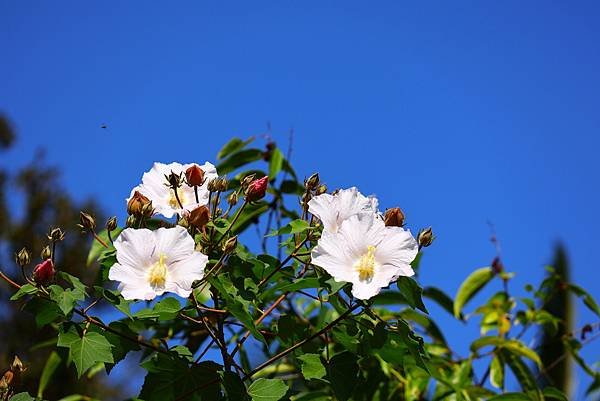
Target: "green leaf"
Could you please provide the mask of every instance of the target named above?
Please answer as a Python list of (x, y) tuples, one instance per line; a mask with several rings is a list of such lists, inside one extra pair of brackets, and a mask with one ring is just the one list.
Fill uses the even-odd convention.
[(58, 306), (62, 312), (65, 316), (69, 315), (75, 306), (77, 302), (86, 298), (77, 290), (65, 289), (57, 285), (52, 285), (49, 287), (50, 291), (50, 297)]
[(138, 343), (123, 337), (125, 336), (134, 339), (138, 337), (137, 333), (133, 332), (128, 325), (120, 321), (110, 322), (109, 327), (123, 335), (119, 335), (108, 331), (104, 332), (104, 335), (112, 347), (112, 353), (114, 362), (106, 364), (106, 369), (109, 373), (115, 365), (125, 358), (128, 353), (132, 351), (138, 351), (141, 349)]
[[(98, 233), (98, 237), (102, 239), (107, 245), (108, 243), (109, 248), (105, 248), (99, 241), (93, 240), (88, 256), (87, 260), (86, 265), (89, 266), (97, 260), (101, 259), (106, 253), (113, 252), (116, 250), (111, 244), (109, 239), (107, 230), (103, 230)], [(110, 233), (114, 241), (117, 237), (123, 229), (119, 227)]]
[(9, 401), (36, 401), (36, 399), (25, 392), (23, 392), (15, 395), (10, 398)]
[(222, 159), (226, 157), (232, 153), (238, 151), (242, 149), (254, 140), (254, 137), (251, 137), (245, 141), (239, 138), (234, 137), (227, 143), (220, 150), (217, 155), (217, 159)]
[(71, 324), (68, 330), (64, 331), (65, 326), (61, 326), (58, 338), (57, 346), (68, 348), (70, 358), (74, 361), (78, 374), (79, 378), (90, 368), (99, 362), (114, 363), (111, 349), (111, 345), (108, 341), (102, 334), (95, 332), (87, 332), (82, 336), (79, 335), (75, 326)]
[(416, 308), (428, 314), (426, 307), (423, 303), (421, 295), (423, 290), (416, 282), (416, 281), (409, 277), (403, 276), (400, 276), (397, 282), (397, 285), (401, 293), (406, 300), (409, 306)]
[(491, 385), (497, 388), (502, 389), (504, 388), (504, 365), (498, 355), (494, 355), (491, 362), (490, 369), (490, 381)]
[(397, 331), (404, 343), (415, 360), (416, 365), (422, 368), (428, 373), (429, 371), (424, 359), (424, 356), (427, 357), (423, 345), (423, 339), (415, 334), (410, 327), (406, 321), (399, 319), (398, 322), (398, 327)]
[(229, 401), (245, 401), (249, 399), (248, 397), (246, 388), (243, 382), (239, 376), (232, 372), (226, 371), (220, 373), (222, 380), (221, 382)]
[(488, 401), (532, 401), (532, 399), (527, 395), (523, 393), (504, 393), (506, 394), (502, 394), (489, 398)]
[(158, 315), (159, 320), (163, 321), (166, 320), (171, 320), (177, 317), (182, 307), (178, 299), (171, 297), (167, 297), (156, 304), (153, 309)]
[(471, 298), (475, 295), (493, 278), (494, 274), (491, 267), (485, 267), (476, 270), (462, 283), (455, 297), (453, 311), (455, 317), (459, 318), (461, 313), (462, 309)]
[(500, 355), (507, 365), (511, 370), (521, 386), (523, 391), (526, 392), (530, 399), (537, 401), (543, 400), (543, 396), (537, 385), (535, 377), (529, 368), (520, 358), (515, 355), (510, 353), (502, 349)]
[(38, 289), (34, 286), (30, 284), (24, 284), (16, 293), (11, 296), (10, 301), (14, 301), (19, 299), (27, 295), (32, 295), (37, 293)]
[(33, 298), (26, 304), (24, 309), (34, 315), (37, 327), (40, 328), (54, 321), (63, 314), (58, 307), (56, 303), (42, 298)]
[(240, 233), (245, 230), (248, 226), (254, 222), (264, 213), (270, 210), (270, 204), (264, 201), (261, 201), (253, 203), (247, 205), (234, 225), (231, 230), (232, 234), (236, 235)]
[(295, 234), (303, 232), (309, 229), (311, 227), (307, 221), (301, 219), (297, 219), (291, 221), (280, 229), (269, 234), (269, 236), (285, 235), (290, 234)]
[(315, 379), (320, 379), (324, 377), (327, 373), (325, 368), (322, 363), (319, 354), (304, 354), (297, 357), (302, 361), (302, 365), (301, 369), (303, 375), (306, 380)]
[(227, 174), (245, 165), (262, 159), (263, 157), (263, 151), (258, 149), (247, 149), (235, 152), (228, 156), (227, 158), (217, 165), (217, 170), (221, 176), (222, 175)]
[(583, 299), (584, 304), (593, 312), (600, 317), (600, 308), (592, 296), (580, 286), (573, 284), (569, 284), (569, 289), (573, 292), (579, 297)]
[(339, 401), (346, 401), (352, 394), (357, 382), (357, 376), (359, 368), (357, 363), (357, 359), (355, 355), (349, 352), (344, 352), (336, 355), (330, 360), (328, 367), (328, 375), (334, 394)]
[(139, 397), (145, 401), (188, 400), (216, 400), (220, 391), (219, 378), (217, 371), (220, 366), (212, 362), (204, 362), (190, 366), (188, 360), (175, 355), (153, 354), (150, 358), (142, 363), (142, 367), (148, 371), (142, 388)]
[(37, 398), (42, 398), (44, 392), (54, 373), (62, 361), (59, 355), (53, 350), (49, 356), (46, 362), (40, 378), (37, 394)]
[(269, 164), (269, 179), (274, 180), (279, 172), (282, 170), (283, 164), (284, 156), (279, 148), (275, 148), (271, 153)]
[[(431, 299), (435, 302), (445, 310), (452, 315), (454, 315), (453, 307), (454, 309), (454, 303), (453, 299), (441, 290), (435, 287), (424, 287), (422, 295), (427, 298)], [(459, 317), (460, 320), (463, 320), (462, 312)]]
[(516, 355), (525, 357), (533, 361), (540, 367), (542, 367), (542, 362), (538, 354), (533, 350), (529, 348), (521, 342), (517, 340), (508, 340), (501, 346), (505, 349), (515, 354)]
[(247, 392), (254, 401), (277, 401), (284, 397), (287, 392), (289, 387), (281, 379), (269, 379), (259, 378), (252, 383), (248, 388)]
[(542, 390), (545, 398), (555, 399), (561, 401), (569, 401), (565, 394), (556, 388), (552, 387), (546, 387)]

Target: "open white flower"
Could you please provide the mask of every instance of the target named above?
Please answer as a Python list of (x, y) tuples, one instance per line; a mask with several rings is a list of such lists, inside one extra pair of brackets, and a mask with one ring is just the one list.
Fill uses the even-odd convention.
[(126, 228), (114, 242), (117, 260), (110, 270), (109, 279), (120, 282), (119, 287), (124, 298), (128, 300), (137, 299), (150, 300), (166, 292), (173, 292), (182, 297), (188, 297), (192, 290), (192, 283), (196, 280), (200, 280), (204, 275), (204, 269), (208, 261), (207, 256), (195, 250), (195, 244), (193, 239), (183, 227), (177, 226), (173, 228), (160, 228), (156, 230)]
[(168, 218), (172, 217), (176, 213), (181, 215), (186, 211), (190, 211), (199, 206), (207, 205), (208, 201), (209, 193), (207, 189), (208, 182), (218, 176), (215, 166), (208, 162), (199, 166), (204, 172), (205, 181), (203, 185), (198, 188), (198, 201), (196, 201), (196, 195), (193, 187), (188, 186), (184, 181), (178, 191), (179, 202), (174, 191), (168, 187), (165, 175), (169, 176), (172, 172), (176, 174), (185, 174), (185, 171), (196, 163), (187, 164), (173, 163), (167, 164), (155, 162), (151, 170), (143, 174), (142, 180), (142, 184), (132, 189), (128, 202), (135, 192), (138, 191), (152, 201), (152, 205), (156, 212)]
[(352, 216), (366, 214), (377, 214), (378, 202), (376, 198), (372, 196), (366, 197), (359, 192), (356, 187), (350, 187), (352, 188), (340, 190), (333, 195), (329, 194), (323, 194), (316, 196), (309, 201), (309, 212), (318, 217), (323, 224), (324, 230), (332, 232), (337, 232), (342, 222)]
[(418, 253), (418, 245), (410, 232), (400, 227), (386, 227), (383, 221), (374, 214), (353, 215), (342, 222), (337, 232), (324, 230), (322, 235), (312, 253), (312, 263), (323, 268), (338, 282), (343, 281), (352, 283), (352, 294), (359, 299), (366, 300), (378, 294), (382, 288), (386, 287), (400, 276), (413, 276), (414, 272), (410, 265)]

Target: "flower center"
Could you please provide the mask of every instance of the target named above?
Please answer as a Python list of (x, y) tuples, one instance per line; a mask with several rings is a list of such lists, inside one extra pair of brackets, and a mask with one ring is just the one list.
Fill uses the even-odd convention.
[(358, 272), (360, 281), (369, 281), (373, 278), (375, 270), (375, 246), (369, 245), (367, 248), (367, 253), (361, 256), (355, 267)]
[(177, 188), (177, 198), (175, 195), (175, 191), (171, 189), (170, 191), (170, 195), (168, 203), (174, 209), (180, 209), (181, 207), (177, 199), (178, 196), (180, 203), (181, 201), (181, 205), (185, 205), (184, 193), (181, 188)]
[(148, 280), (150, 284), (153, 288), (164, 288), (166, 281), (167, 272), (167, 268), (165, 262), (166, 257), (163, 253), (159, 257), (159, 261), (153, 265), (150, 269), (149, 273)]

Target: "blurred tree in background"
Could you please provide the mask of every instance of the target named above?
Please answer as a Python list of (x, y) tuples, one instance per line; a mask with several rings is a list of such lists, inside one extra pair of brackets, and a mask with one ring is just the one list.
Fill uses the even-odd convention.
[[(61, 227), (66, 233), (64, 241), (57, 248), (56, 262), (61, 269), (79, 277), (88, 285), (95, 281), (97, 269), (85, 268), (90, 238), (80, 234), (76, 226), (80, 210), (92, 211), (100, 222), (104, 220), (101, 211), (93, 201), (77, 202), (61, 187), (58, 170), (44, 162), (43, 151), (38, 151), (30, 164), (19, 170), (10, 172), (0, 168), (0, 266), (14, 278), (20, 278), (20, 273), (14, 262), (14, 255), (24, 245), (32, 253), (32, 261), (28, 267), (30, 269), (41, 261), (40, 252), (48, 243), (44, 239), (52, 228)], [(25, 363), (27, 370), (22, 377), (23, 388), (33, 394), (37, 393), (39, 378), (50, 353), (54, 351), (63, 357), (50, 385), (45, 389), (45, 396), (53, 400), (69, 394), (92, 394), (101, 399), (117, 397), (119, 390), (110, 386), (98, 375), (89, 379), (83, 378), (79, 380), (70, 373), (64, 363), (67, 358), (67, 350), (56, 347), (55, 330), (49, 326), (39, 329), (29, 313), (21, 313), (22, 304), (8, 301), (14, 291), (2, 281), (0, 287), (0, 371), (6, 370), (16, 354)], [(7, 151), (17, 138), (7, 118), (0, 115), (0, 152)], [(42, 347), (33, 345), (42, 343)]]

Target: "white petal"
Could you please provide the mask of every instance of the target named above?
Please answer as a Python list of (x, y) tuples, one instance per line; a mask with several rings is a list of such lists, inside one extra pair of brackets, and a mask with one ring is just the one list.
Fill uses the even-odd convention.
[(385, 229), (385, 225), (382, 220), (378, 219), (376, 214), (372, 213), (360, 213), (362, 214), (352, 216), (343, 222), (340, 227), (339, 232), (343, 237), (350, 251), (354, 257), (359, 257), (367, 252), (369, 246), (378, 246), (380, 242), (384, 239)]
[(153, 232), (147, 229), (138, 229), (128, 228), (123, 230), (114, 243), (117, 260), (120, 264), (130, 266), (143, 271), (151, 261), (153, 256), (155, 245), (155, 238)]
[(194, 281), (202, 279), (204, 275), (204, 269), (208, 261), (208, 256), (196, 251), (194, 253), (186, 258), (168, 266), (169, 275), (167, 276), (166, 291), (174, 292), (183, 297), (188, 297), (192, 290), (192, 285)]
[(181, 226), (177, 226), (172, 228), (160, 228), (154, 231), (155, 239), (156, 243), (155, 258), (157, 258), (161, 255), (165, 255), (167, 264), (175, 263), (181, 260), (184, 260), (194, 252), (195, 242), (186, 229)]
[(352, 292), (353, 296), (359, 299), (364, 300), (370, 299), (379, 293), (382, 288), (376, 285), (372, 285), (372, 282), (370, 283), (360, 281), (356, 281), (352, 283)]
[(145, 272), (139, 270), (133, 267), (116, 263), (111, 268), (109, 272), (109, 279), (115, 281), (119, 281), (119, 288), (123, 297), (128, 300), (139, 299), (153, 299), (156, 295), (146, 279)]
[(332, 206), (333, 195), (327, 194), (322, 194), (312, 198), (308, 203), (309, 207), (309, 212), (319, 218), (323, 224), (324, 229), (329, 231), (336, 232), (338, 228), (337, 225), (337, 211)]
[(399, 227), (386, 227), (384, 237), (377, 248), (375, 256), (379, 264), (391, 264), (398, 267), (402, 267), (410, 264), (414, 259), (418, 252), (418, 244), (409, 231)]

